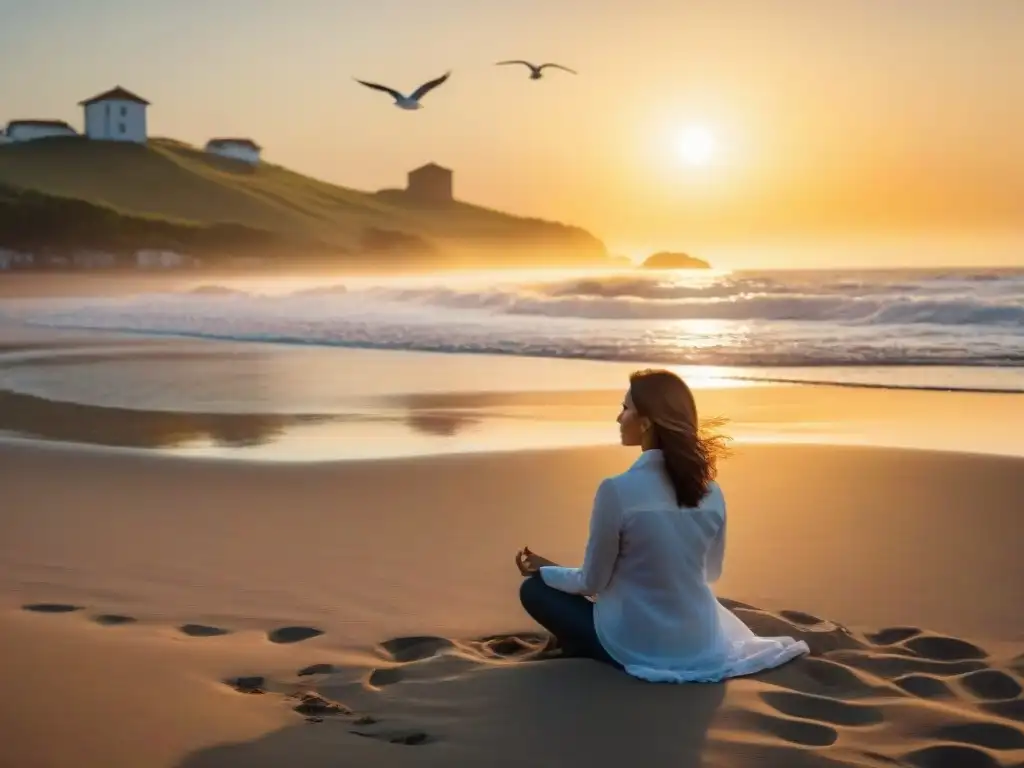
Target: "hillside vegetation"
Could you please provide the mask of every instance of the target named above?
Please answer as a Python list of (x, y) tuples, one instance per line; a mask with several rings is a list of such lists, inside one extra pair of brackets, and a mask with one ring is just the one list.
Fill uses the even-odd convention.
[[(145, 145), (90, 141), (78, 137), (49, 139), (0, 146), (0, 184), (32, 190), (54, 198), (78, 200), (106, 212), (104, 228), (116, 228), (111, 211), (124, 218), (126, 237), (141, 247), (161, 247), (145, 239), (159, 229), (153, 222), (160, 220), (177, 227), (192, 226), (185, 234), (231, 224), (249, 238), (352, 253), (377, 250), (391, 246), (410, 249), (433, 259), (462, 263), (547, 264), (597, 263), (607, 257), (603, 244), (587, 231), (558, 223), (519, 217), (460, 202), (434, 206), (417, 205), (399, 191), (371, 193), (335, 186), (265, 162), (258, 167), (211, 155), (185, 144), (167, 139), (154, 139)], [(143, 231), (136, 219), (149, 222), (149, 234)], [(8, 192), (6, 207), (15, 204)]]
[[(56, 196), (32, 190), (0, 184), (0, 246), (28, 252), (102, 251), (118, 255), (131, 253), (141, 248), (189, 253), (197, 256), (272, 255), (297, 244), (269, 230), (228, 222), (207, 224), (125, 213), (109, 206), (95, 204), (79, 198)], [(312, 253), (331, 254), (331, 247), (313, 240), (304, 244)]]

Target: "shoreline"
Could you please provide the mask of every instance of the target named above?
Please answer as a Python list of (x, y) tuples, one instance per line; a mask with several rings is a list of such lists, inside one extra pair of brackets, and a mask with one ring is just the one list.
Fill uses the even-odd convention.
[(866, 369), (907, 372), (912, 371), (997, 372), (1017, 374), (1024, 371), (1024, 365), (951, 364), (947, 361), (907, 364), (897, 362), (886, 364), (873, 363), (860, 366), (826, 364), (795, 366), (726, 366), (666, 363), (640, 359), (604, 358), (585, 356), (526, 354), (493, 350), (471, 350), (388, 346), (350, 342), (302, 341), (284, 338), (243, 337), (221, 334), (175, 331), (109, 329), (100, 327), (77, 327), (69, 330), (77, 332), (147, 340), (191, 341), (243, 345), (265, 345), (289, 348), (314, 348), (326, 350), (376, 352), (443, 356), (562, 361), (572, 363), (616, 365), (629, 368), (662, 367), (678, 370), (696, 370), (707, 369), (723, 371), (714, 377), (723, 382), (775, 384), (894, 390), (952, 392), (1019, 395), (1024, 394), (1024, 386), (990, 387), (962, 385), (956, 386), (902, 384), (782, 377), (773, 375), (751, 376), (742, 372), (749, 370), (770, 371), (774, 369), (803, 371), (834, 370), (862, 372)]
[[(199, 458), (238, 458), (262, 463), (320, 461), (606, 445), (618, 442), (614, 419), (628, 375), (637, 365), (543, 358), (237, 343), (169, 337), (20, 328), (0, 332), (0, 439), (40, 440), (152, 450)], [(725, 431), (740, 445), (771, 442), (916, 448), (999, 455), (1024, 455), (1024, 436), (1012, 428), (1021, 397), (1005, 392), (974, 392), (733, 380), (717, 369), (678, 369), (691, 383), (703, 418), (726, 417)]]
[[(605, 358), (589, 356), (526, 354), (496, 350), (454, 349), (394, 346), (352, 342), (304, 341), (286, 338), (242, 337), (236, 335), (175, 331), (115, 329), (100, 327), (58, 327), (15, 325), (0, 320), (0, 353), (15, 351), (31, 352), (37, 342), (40, 351), (60, 346), (53, 338), (104, 340), (119, 342), (182, 344), (219, 344), (240, 347), (276, 347), (286, 349), (316, 349), (338, 353), (359, 352), (434, 356), (447, 359), (467, 357), (490, 360), (548, 361), (552, 364), (616, 367), (625, 372), (648, 367), (664, 367), (698, 379), (696, 386), (706, 387), (709, 380), (723, 386), (761, 385), (869, 389), (895, 391), (966, 393), (1002, 395), (1024, 395), (1024, 365), (953, 364), (948, 361), (929, 363), (875, 363), (860, 365), (730, 365), (676, 364), (640, 359)], [(932, 373), (962, 380), (955, 384), (919, 384), (895, 381), (884, 382), (855, 380), (873, 372), (885, 375)], [(985, 385), (968, 383), (977, 376), (1000, 376), (1008, 380), (1005, 385)], [(831, 371), (838, 374), (831, 379), (813, 378), (820, 371)], [(27, 341), (11, 342), (12, 337), (26, 336)]]

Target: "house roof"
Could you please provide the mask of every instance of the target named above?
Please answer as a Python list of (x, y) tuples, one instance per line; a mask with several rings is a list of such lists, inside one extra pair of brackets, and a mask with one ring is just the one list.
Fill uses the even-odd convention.
[(454, 173), (451, 169), (444, 167), (432, 162), (430, 162), (409, 172), (411, 174), (418, 174), (422, 172), (429, 172), (442, 171), (448, 174)]
[(59, 120), (37, 119), (20, 119), (9, 121), (7, 125), (8, 134), (12, 128), (22, 126), (49, 127), (53, 127), (66, 128), (71, 130), (75, 130), (71, 125), (64, 121)]
[(118, 85), (111, 89), (88, 99), (79, 102), (79, 106), (87, 106), (94, 103), (113, 100), (130, 101), (145, 105), (150, 105), (148, 101)]
[(221, 138), (213, 138), (208, 141), (206, 147), (213, 147), (229, 145), (245, 146), (256, 151), (261, 151), (262, 147), (250, 138), (223, 137)]

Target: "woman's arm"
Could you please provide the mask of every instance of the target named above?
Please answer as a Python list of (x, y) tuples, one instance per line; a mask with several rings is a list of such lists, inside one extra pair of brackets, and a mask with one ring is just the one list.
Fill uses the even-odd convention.
[(571, 594), (596, 595), (605, 588), (610, 581), (619, 552), (619, 541), (622, 512), (621, 504), (611, 479), (605, 479), (599, 486), (596, 493), (590, 523), (590, 530), (582, 568), (573, 568), (557, 566), (543, 566), (538, 570), (545, 583), (554, 588)]
[(718, 530), (707, 551), (705, 558), (705, 578), (710, 583), (717, 581), (722, 573), (726, 540), (726, 519), (725, 508), (723, 504), (721, 521)]

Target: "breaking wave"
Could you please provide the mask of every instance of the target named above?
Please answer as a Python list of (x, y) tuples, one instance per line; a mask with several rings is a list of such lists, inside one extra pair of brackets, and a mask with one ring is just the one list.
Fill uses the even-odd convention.
[[(954, 277), (939, 276), (928, 281), (882, 283), (850, 279), (803, 285), (775, 278), (755, 277), (726, 279), (700, 284), (695, 281), (677, 282), (633, 276), (617, 276), (458, 289), (435, 286), (399, 288), (380, 286), (354, 291), (344, 284), (298, 290), (289, 295), (295, 298), (349, 296), (353, 301), (366, 300), (414, 306), (483, 311), (516, 315), (611, 320), (689, 320), (700, 319), (829, 322), (888, 325), (910, 324), (1024, 326), (1024, 275), (1002, 283), (995, 274), (981, 273)], [(225, 295), (261, 297), (224, 286), (204, 286), (191, 290), (192, 295)]]
[(948, 270), (915, 272), (616, 273), (529, 280), (476, 281), (347, 281), (280, 289), (267, 284), (256, 290), (233, 284), (204, 285), (185, 291), (96, 299), (54, 299), (27, 301), (3, 312), (11, 318), (39, 325), (195, 336), (225, 339), (442, 351), (481, 352), (728, 366), (914, 365), (1024, 366), (1024, 270)]

